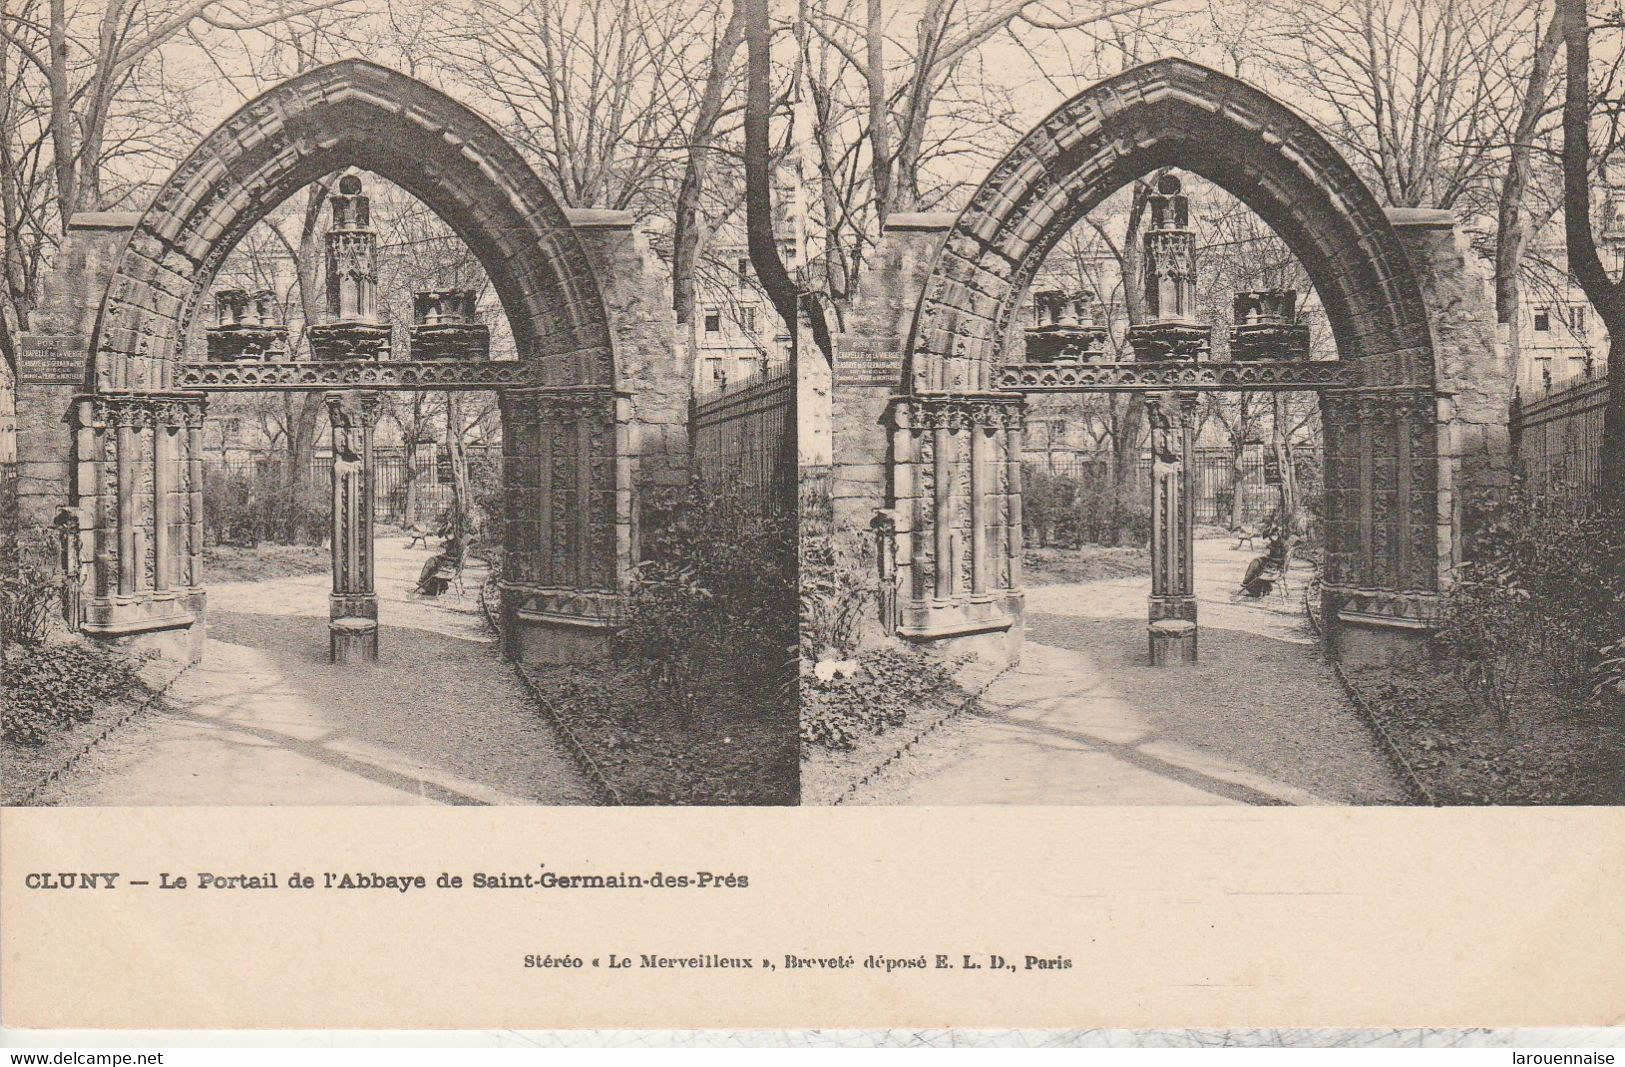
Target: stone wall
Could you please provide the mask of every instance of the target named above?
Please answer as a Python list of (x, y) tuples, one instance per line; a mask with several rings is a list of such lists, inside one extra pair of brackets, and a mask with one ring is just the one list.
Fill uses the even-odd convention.
[(1389, 209), (1388, 215), (1405, 248), (1425, 304), (1435, 358), (1439, 464), (1439, 559), (1441, 584), (1448, 584), (1449, 574), (1472, 541), (1471, 515), (1475, 509), (1502, 501), (1512, 478), (1513, 462), (1508, 423), (1514, 380), (1510, 352), (1500, 337), (1486, 287), (1482, 261), (1473, 252), (1450, 211), (1422, 209)]
[(68, 503), (74, 474), (72, 463), (72, 431), (68, 423), (73, 398), (84, 391), (89, 372), (89, 351), (99, 303), (118, 254), (139, 216), (132, 213), (95, 212), (75, 214), (49, 271), (41, 278), (41, 299), (30, 318), (30, 329), (20, 337), (23, 350), (51, 350), (63, 357), (74, 354), (81, 368), (77, 381), (42, 381), (29, 374), (26, 356), (16, 390), (19, 529), (36, 531), (50, 527), (59, 509)]
[(944, 213), (893, 213), (871, 253), (848, 317), (846, 332), (836, 335), (832, 393), (831, 458), (835, 524), (866, 529), (875, 511), (887, 504), (890, 449), (886, 415), (891, 398), (903, 391), (905, 377), (904, 356), (919, 297), (954, 215)]
[(670, 276), (629, 212), (568, 208), (566, 212), (596, 276), (612, 334), (616, 362), (617, 450), (622, 466), (618, 505), (618, 550), (628, 566), (637, 559), (638, 498), (664, 487), (682, 486), (689, 476), (690, 456), (688, 421), (693, 375), (685, 346), (678, 346), (675, 314), (671, 305)]

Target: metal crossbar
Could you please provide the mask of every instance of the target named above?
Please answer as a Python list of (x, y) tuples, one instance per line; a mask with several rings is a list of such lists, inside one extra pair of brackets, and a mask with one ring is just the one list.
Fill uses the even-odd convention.
[(1033, 363), (1007, 364), (993, 367), (993, 389), (1026, 393), (1202, 391), (1246, 390), (1251, 391), (1319, 391), (1357, 386), (1356, 368), (1340, 361), (1257, 360), (1244, 362), (1204, 363), (1176, 362), (1152, 363), (1131, 362), (1063, 364)]
[(282, 362), (184, 363), (179, 369), (177, 388), (208, 392), (271, 390), (289, 391), (358, 388), (390, 390), (485, 390), (542, 386), (540, 364), (534, 361), (442, 360), (385, 361), (361, 360), (323, 361), (303, 360)]

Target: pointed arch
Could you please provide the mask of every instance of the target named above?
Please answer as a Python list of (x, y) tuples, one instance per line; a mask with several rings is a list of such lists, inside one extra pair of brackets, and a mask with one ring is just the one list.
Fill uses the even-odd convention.
[(613, 386), (615, 365), (604, 303), (586, 254), (554, 196), (505, 139), (482, 116), (421, 81), (363, 60), (348, 59), (305, 73), (254, 98), (219, 126), (165, 181), (131, 233), (112, 272), (92, 342), (94, 387), (99, 390), (159, 391), (171, 388), (190, 325), (225, 257), (256, 222), (295, 191), (334, 170), (354, 165), (374, 172), (405, 188), (443, 218), (481, 261), (509, 318), (521, 358), (543, 360), (548, 384)]
[(1242, 200), (1279, 233), (1306, 268), (1326, 310), (1343, 359), (1358, 362), (1363, 386), (1432, 385), (1433, 368), (1425, 306), (1399, 239), (1370, 191), (1335, 150), (1298, 113), (1237, 79), (1182, 59), (1163, 59), (1100, 82), (1064, 103), (1035, 127), (990, 171), (949, 230), (921, 296), (907, 352), (905, 392), (987, 390), (989, 365), (1006, 361), (1003, 350), (1016, 305), (1050, 250), (1090, 210), (1131, 180), (1158, 167), (1175, 166), (1204, 176)]

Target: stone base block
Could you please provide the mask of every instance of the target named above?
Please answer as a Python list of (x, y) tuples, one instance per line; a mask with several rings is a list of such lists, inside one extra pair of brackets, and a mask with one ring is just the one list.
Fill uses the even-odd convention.
[(1150, 660), (1151, 665), (1158, 667), (1194, 664), (1198, 657), (1197, 626), (1188, 620), (1166, 619), (1148, 625)]
[(1024, 641), (1024, 599), (1023, 594), (1007, 592), (1001, 595), (956, 602), (904, 602), (898, 636), (913, 643), (926, 645), (950, 655), (968, 655), (1003, 666), (1019, 658)]
[(1152, 596), (1148, 598), (1148, 622), (1154, 623), (1166, 620), (1182, 620), (1194, 623), (1198, 621), (1198, 611), (1196, 597), (1179, 595), (1177, 596)]
[(538, 618), (528, 613), (509, 611), (503, 622), (504, 653), (511, 659), (529, 664), (560, 664), (607, 661), (612, 651), (613, 630), (609, 627), (575, 624), (554, 619)]
[(86, 638), (134, 654), (153, 650), (165, 658), (186, 664), (194, 664), (202, 661), (206, 636), (206, 592), (198, 590), (176, 596), (127, 602), (90, 600), (80, 630)]
[(342, 617), (330, 620), (330, 662), (337, 664), (366, 663), (376, 662), (378, 657), (377, 622), (373, 619), (353, 617)]
[(1327, 629), (1326, 640), (1330, 654), (1346, 667), (1391, 667), (1395, 660), (1409, 659), (1426, 650), (1432, 630), (1416, 626), (1386, 625), (1337, 619)]

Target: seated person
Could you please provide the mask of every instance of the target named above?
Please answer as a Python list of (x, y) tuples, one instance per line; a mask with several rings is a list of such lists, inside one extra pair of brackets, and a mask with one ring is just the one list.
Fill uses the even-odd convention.
[(444, 593), (455, 579), (462, 562), (464, 551), (461, 538), (454, 533), (443, 544), (441, 552), (430, 558), (423, 566), (415, 591), (430, 596), (438, 596)]
[(1268, 533), (1268, 548), (1266, 554), (1254, 558), (1249, 564), (1241, 585), (1241, 592), (1248, 597), (1260, 598), (1268, 594), (1283, 572), (1289, 547), (1289, 538), (1284, 529), (1271, 523)]

